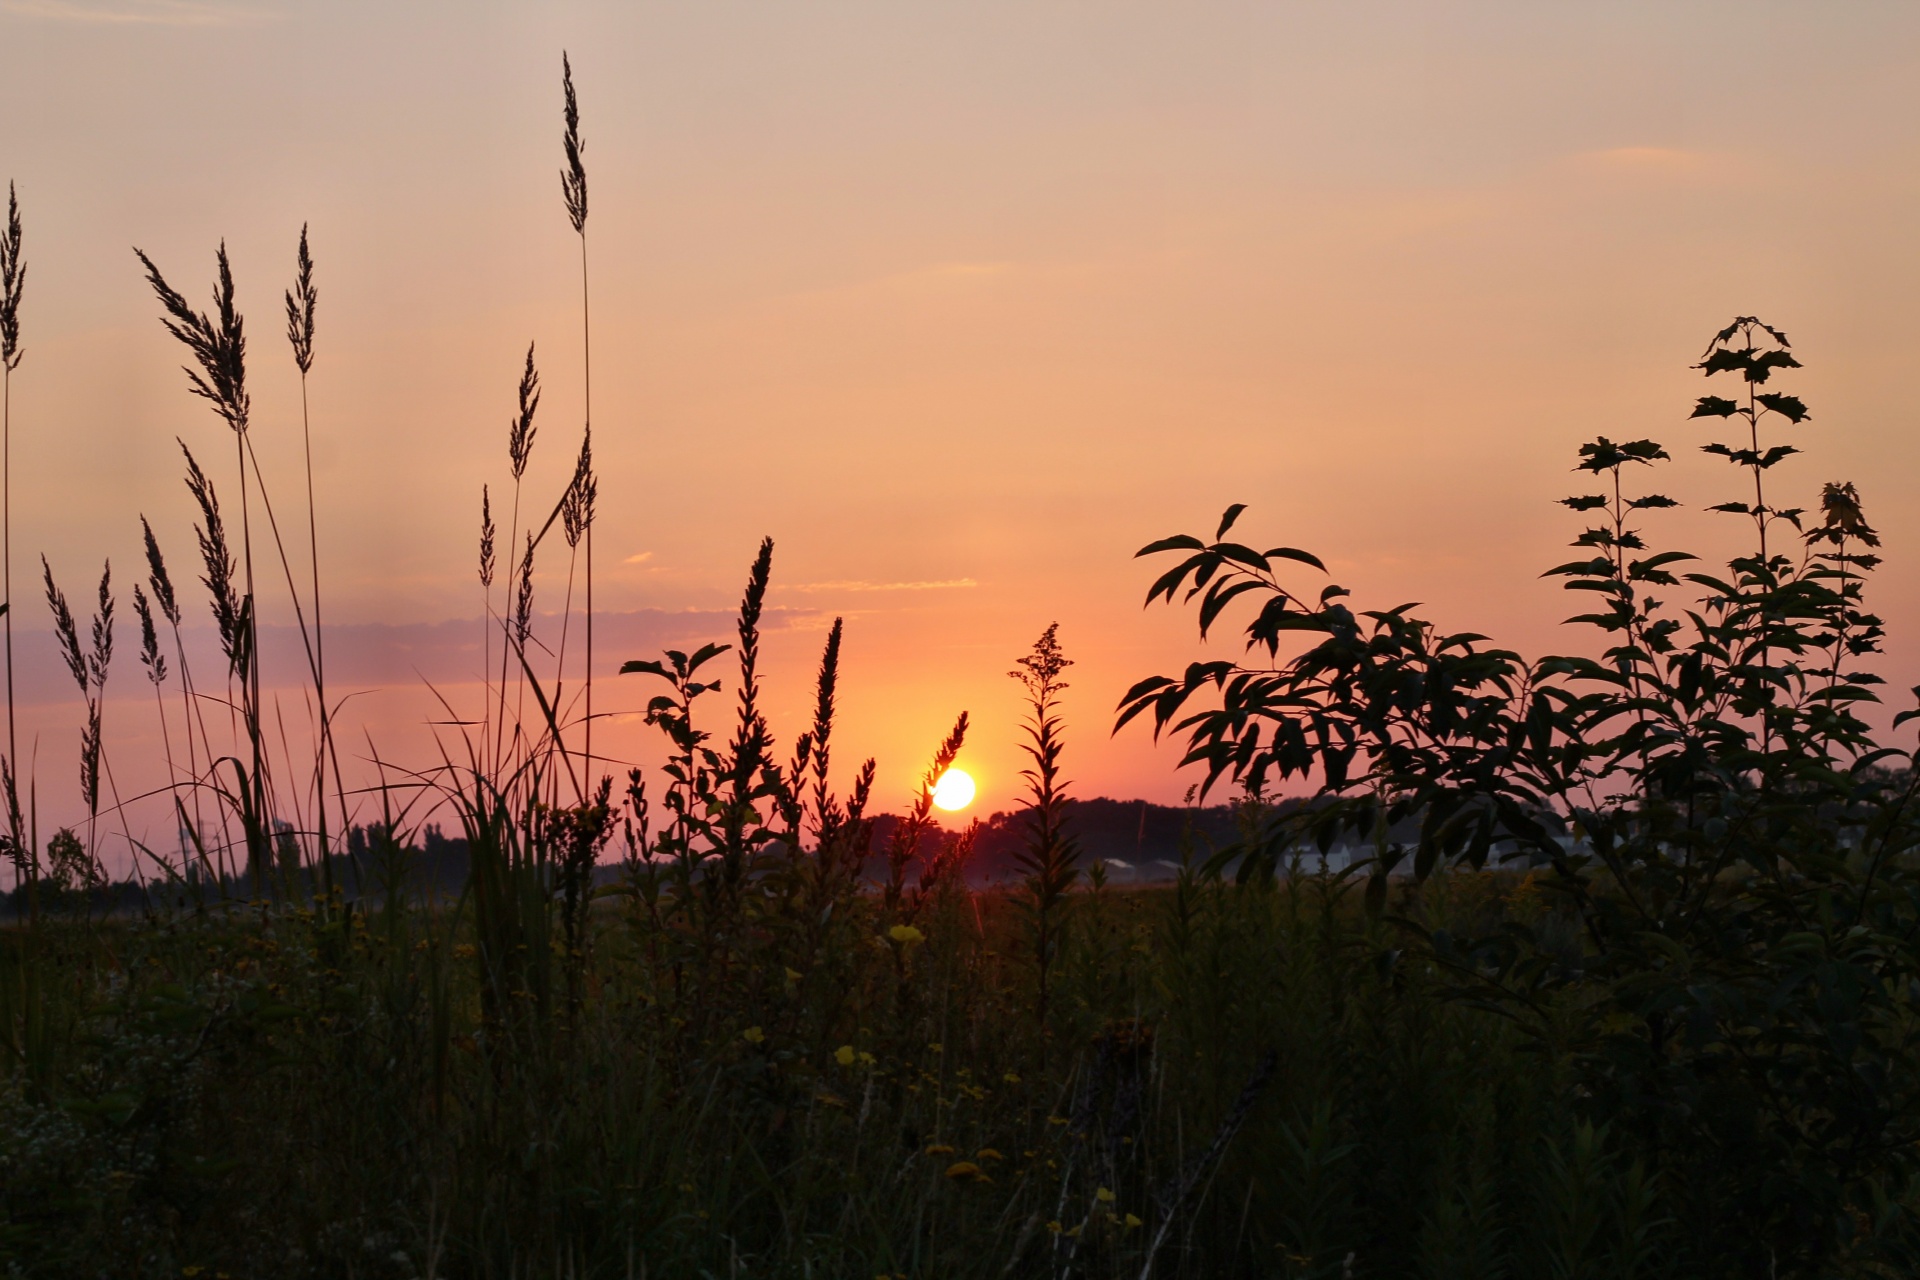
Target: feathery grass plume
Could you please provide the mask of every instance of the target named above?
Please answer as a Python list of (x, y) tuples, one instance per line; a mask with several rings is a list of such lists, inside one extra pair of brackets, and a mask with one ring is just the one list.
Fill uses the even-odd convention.
[[(0, 851), (14, 867), (17, 887), (28, 886), (30, 918), (37, 918), (37, 897), (31, 888), (37, 880), (39, 871), (38, 852), (33, 840), (23, 831), (19, 839), (10, 833), (0, 833)], [(15, 827), (22, 827), (17, 786), (10, 760), (0, 756), (0, 789)]]
[(103, 721), (104, 717), (104, 692), (113, 650), (113, 619), (115, 604), (111, 591), (110, 562), (104, 565), (98, 591), (98, 602), (91, 628), (92, 647), (88, 656), (87, 669), (92, 686), (88, 710), (88, 725), (83, 740), (82, 776), (89, 813), (89, 856), (97, 863), (96, 855), (100, 781), (104, 765)]
[(89, 844), (93, 838), (92, 828), (99, 811), (102, 740), (102, 725), (101, 704), (97, 701), (89, 701), (87, 709), (87, 722), (83, 731), (80, 768), (81, 788), (89, 816)]
[(577, 547), (590, 522), (594, 492), (594, 484), (591, 474), (591, 461), (588, 442), (584, 442), (561, 506), (563, 534), (570, 550)]
[[(518, 412), (510, 424), (508, 447), (513, 490), (507, 538), (508, 546), (514, 545), (520, 537), (518, 518), (523, 479), (537, 432), (536, 417), (541, 394), (535, 356), (535, 344), (530, 342), (517, 391)], [(510, 588), (509, 603), (502, 616), (503, 640), (499, 682), (496, 688), (497, 706), (493, 748), (497, 763), (503, 744), (508, 716), (506, 704), (510, 657), (525, 637), (516, 637), (516, 611)], [(522, 596), (530, 599), (530, 581), (522, 584)], [(521, 577), (530, 576), (530, 565), (522, 565)]]
[(143, 537), (149, 572), (148, 584), (152, 592), (153, 599), (171, 625), (178, 626), (182, 618), (176, 595), (155, 536), (146, 518), (142, 515)]
[(156, 685), (164, 682), (167, 674), (165, 656), (160, 650), (153, 612), (146, 593), (137, 582), (134, 588), (135, 609), (141, 625), (141, 661), (148, 673), (148, 678)]
[(214, 293), (214, 310), (211, 315), (197, 312), (169, 285), (153, 261), (137, 247), (134, 251), (147, 270), (149, 283), (168, 314), (162, 321), (167, 331), (188, 348), (199, 368), (185, 367), (192, 393), (208, 401), (233, 430), (244, 434), (249, 424), (250, 400), (245, 384), (245, 351), (244, 320), (235, 307), (233, 278), (223, 240), (217, 252), (218, 280)]
[[(308, 243), (308, 226), (303, 223), (296, 259), (295, 285), (285, 295), (287, 334), (301, 378), (303, 454), (309, 524), (310, 586), (314, 616), (311, 660), (321, 738), (316, 748), (315, 773), (317, 828), (323, 895), (330, 904), (333, 895), (332, 864), (329, 854), (327, 795), (327, 767), (331, 758), (338, 783), (338, 767), (332, 732), (332, 711), (326, 689), (315, 492), (311, 448), (311, 427), (307, 383), (313, 363), (317, 298), (313, 262)], [(342, 824), (348, 821), (344, 793), (339, 798)]]
[(579, 135), (579, 111), (568, 56), (563, 52), (564, 129), (563, 140), (567, 166), (561, 173), (563, 193), (569, 217), (576, 232), (583, 235), (588, 213), (586, 177), (582, 159), (584, 147)]
[(9, 182), (8, 214), (4, 236), (0, 236), (0, 368), (9, 374), (18, 368), (21, 358), (19, 311), (24, 289), (26, 269), (22, 253), (22, 225), (15, 186)]
[[(590, 526), (596, 486), (591, 473), (590, 440), (583, 440), (582, 450), (576, 461), (576, 466), (557, 509), (566, 543), (570, 552), (559, 645), (556, 655), (556, 677), (555, 694), (557, 699), (564, 679), (579, 547)], [(589, 759), (589, 774), (592, 767)]]
[(1061, 775), (1064, 724), (1059, 713), (1059, 697), (1069, 685), (1059, 677), (1071, 663), (1058, 643), (1058, 623), (1050, 624), (1026, 654), (1008, 675), (1024, 685), (1029, 715), (1022, 727), (1028, 740), (1020, 747), (1033, 764), (1020, 772), (1028, 787), (1026, 844), (1015, 860), (1025, 874), (1020, 902), (1025, 914), (1037, 973), (1037, 1018), (1044, 1027), (1051, 990), (1051, 975), (1061, 949), (1072, 888), (1080, 876), (1078, 842), (1065, 830), (1066, 783)]
[(488, 728), (493, 712), (491, 679), (491, 632), (493, 624), (491, 590), (496, 570), (496, 528), (491, 512), (489, 487), (483, 484), (481, 529), (480, 533), (478, 575), (483, 587), (483, 611), (482, 622), (483, 656), (481, 671), (483, 679), (482, 706), (482, 741), (488, 741), (491, 736)]
[(571, 540), (577, 543), (584, 534), (586, 567), (585, 634), (585, 702), (584, 751), (589, 771), (593, 770), (594, 603), (593, 506), (597, 483), (593, 478), (591, 459), (592, 426), (590, 297), (587, 242), (585, 231), (588, 210), (587, 185), (579, 127), (579, 111), (568, 58), (563, 50), (564, 129), (563, 138), (566, 166), (562, 173), (563, 194), (570, 221), (580, 240), (581, 258), (583, 350), (583, 438), (580, 474), (584, 477), (577, 521), (580, 531)]
[[(241, 499), (241, 567), (246, 591), (237, 608), (228, 609), (229, 601), (215, 600), (233, 674), (239, 677), (244, 693), (242, 715), (253, 765), (246, 784), (250, 792), (242, 808), (248, 815), (250, 857), (257, 867), (265, 856), (266, 759), (261, 716), (261, 676), (255, 630), (257, 612), (251, 544), (247, 459), (250, 400), (246, 387), (244, 321), (235, 304), (233, 275), (223, 240), (218, 249), (213, 313), (198, 313), (168, 284), (152, 260), (136, 247), (136, 254), (147, 270), (148, 280), (164, 310), (163, 327), (190, 351), (198, 368), (185, 366), (191, 392), (206, 400), (234, 432)], [(219, 595), (221, 590), (211, 580), (208, 585)], [(230, 577), (225, 592), (231, 598)]]
[[(171, 746), (171, 735), (167, 720), (161, 688), (168, 675), (165, 656), (161, 649), (153, 608), (144, 589), (137, 581), (134, 587), (134, 604), (140, 625), (141, 639), (140, 659), (154, 692), (163, 740), (163, 748), (169, 786), (176, 780), (176, 768)], [(186, 864), (184, 848), (182, 854), (183, 871)]]
[(517, 596), (512, 623), (513, 637), (516, 646), (523, 648), (531, 632), (531, 603), (533, 587), (532, 580), (535, 546), (534, 537), (529, 533), (526, 539), (526, 547), (522, 562)]
[[(0, 237), (0, 624), (4, 625), (8, 741), (6, 758), (10, 769), (17, 756), (11, 598), (11, 448), (11, 378), (23, 355), (20, 343), (20, 305), (23, 297), (26, 269), (22, 253), (22, 227), (16, 190), (10, 181), (7, 219), (4, 235)], [(11, 801), (14, 793), (9, 787), (9, 834), (15, 845), (34, 853), (23, 831), (17, 803)]]
[(490, 589), (495, 575), (495, 543), (496, 527), (491, 515), (490, 496), (487, 486), (483, 485), (483, 507), (479, 553), (479, 577), (484, 587)]
[(92, 647), (88, 665), (89, 674), (97, 690), (103, 691), (113, 650), (113, 618), (115, 603), (110, 591), (111, 573), (109, 562), (103, 566), (103, 572), (98, 591), (98, 610), (93, 620), (91, 633)]
[[(179, 673), (188, 759), (188, 776), (197, 774), (198, 746), (194, 735), (197, 721), (202, 742), (207, 740), (203, 718), (200, 714), (181, 633), (182, 610), (160, 547), (147, 519), (141, 515), (143, 539), (149, 573), (148, 584), (153, 600), (172, 630)], [(160, 705), (159, 690), (156, 683), (156, 699), (169, 766), (169, 777), (173, 776), (170, 732), (164, 706)], [(200, 790), (193, 790), (194, 832), (201, 831)], [(184, 806), (181, 806), (181, 823), (185, 823)]]
[(535, 362), (535, 345), (530, 343), (525, 360), (525, 365), (518, 389), (519, 412), (510, 426), (509, 453), (512, 476), (516, 482), (522, 480), (536, 435), (535, 417), (541, 396), (538, 373)]
[(293, 350), (296, 364), (303, 376), (310, 372), (313, 361), (317, 290), (313, 281), (313, 264), (308, 245), (308, 227), (303, 223), (297, 255), (295, 286), (285, 293), (288, 339)]
[(89, 690), (89, 672), (87, 660), (79, 639), (76, 621), (64, 594), (57, 585), (46, 557), (42, 554), (43, 576), (47, 601), (54, 620), (56, 637), (69, 670), (83, 694)]
[(187, 485), (201, 511), (203, 522), (195, 527), (206, 572), (201, 580), (210, 592), (212, 607), (223, 651), (233, 671), (240, 673), (247, 639), (244, 633), (247, 610), (245, 602), (237, 595), (234, 582), (235, 564), (227, 541), (216, 492), (210, 479), (205, 474), (184, 442), (180, 442), (188, 465)]
[[(83, 650), (76, 621), (44, 555), (42, 559), (46, 598), (54, 619), (56, 636), (68, 668), (87, 703), (87, 722), (83, 731), (80, 767), (82, 794), (86, 801), (90, 819), (97, 818), (102, 747), (102, 715), (107, 668), (111, 658), (113, 601), (110, 592), (110, 567), (103, 574), (99, 594), (100, 610), (93, 620), (91, 653)], [(90, 821), (88, 856), (92, 856), (93, 825)]]

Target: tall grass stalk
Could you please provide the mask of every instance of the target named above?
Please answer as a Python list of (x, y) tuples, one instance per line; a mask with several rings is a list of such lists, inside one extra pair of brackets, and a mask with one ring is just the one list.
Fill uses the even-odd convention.
[(583, 435), (577, 483), (583, 487), (581, 505), (586, 558), (585, 695), (584, 753), (590, 778), (596, 771), (592, 747), (594, 722), (593, 703), (594, 598), (593, 551), (593, 491), (596, 486), (592, 468), (591, 359), (588, 253), (586, 230), (588, 210), (587, 183), (583, 161), (584, 146), (579, 133), (579, 112), (568, 56), (563, 51), (564, 131), (562, 140), (567, 166), (561, 172), (563, 196), (571, 225), (580, 241), (583, 342)]
[(261, 713), (261, 689), (257, 634), (257, 604), (250, 530), (250, 488), (248, 480), (248, 438), (251, 404), (246, 385), (244, 320), (236, 308), (234, 280), (223, 240), (217, 251), (217, 277), (212, 315), (196, 311), (167, 282), (154, 262), (138, 248), (134, 250), (147, 272), (148, 282), (164, 309), (163, 327), (187, 348), (195, 363), (185, 368), (191, 393), (207, 401), (233, 433), (241, 495), (241, 564), (245, 593), (232, 624), (245, 634), (228, 654), (243, 688), (242, 716), (251, 763), (249, 774), (235, 761), (249, 862), (257, 887), (271, 854), (264, 816), (269, 806)]
[[(517, 391), (517, 413), (510, 423), (508, 445), (509, 470), (513, 481), (513, 496), (506, 544), (510, 550), (518, 546), (520, 531), (518, 523), (524, 477), (537, 432), (536, 417), (541, 395), (534, 345), (530, 341)], [(506, 698), (510, 658), (517, 645), (525, 640), (530, 613), (532, 550), (530, 543), (525, 558), (516, 566), (508, 592), (509, 608), (501, 617), (503, 641), (497, 697), (498, 706), (490, 768), (497, 771), (504, 762), (507, 745), (504, 737), (508, 720)]]
[[(307, 226), (303, 223), (297, 252), (295, 284), (285, 295), (287, 335), (301, 379), (302, 440), (309, 529), (313, 677), (317, 704), (319, 740), (315, 761), (316, 834), (317, 858), (323, 896), (331, 904), (334, 891), (327, 805), (327, 765), (335, 752), (332, 727), (332, 709), (327, 696), (317, 532), (317, 514), (312, 463), (309, 376), (313, 366), (317, 296)], [(343, 826), (349, 821), (336, 758), (334, 765), (336, 789), (340, 790), (340, 815)]]
[(1046, 1023), (1053, 975), (1061, 950), (1072, 890), (1080, 876), (1078, 844), (1065, 825), (1066, 782), (1061, 769), (1064, 727), (1059, 708), (1060, 697), (1069, 685), (1060, 677), (1071, 663), (1058, 642), (1058, 623), (1050, 624), (1008, 675), (1023, 684), (1029, 711), (1022, 728), (1026, 740), (1020, 746), (1031, 762), (1020, 774), (1028, 788), (1026, 843), (1017, 860), (1026, 875), (1019, 900), (1026, 917), (1036, 972), (1036, 1015), (1043, 1027)]
[(10, 181), (7, 222), (0, 240), (0, 623), (4, 624), (8, 742), (5, 769), (8, 833), (18, 873), (29, 876), (38, 858), (23, 829), (14, 778), (18, 762), (13, 651), (13, 613), (11, 602), (11, 381), (23, 355), (20, 340), (20, 308), (24, 292), (25, 264), (22, 255), (23, 233), (16, 190)]
[[(192, 802), (192, 819), (189, 825), (185, 802), (175, 794), (175, 808), (181, 828), (189, 828), (204, 871), (214, 873), (205, 848), (206, 825), (202, 806), (203, 775), (199, 756), (204, 748), (208, 770), (212, 767), (211, 739), (208, 734), (201, 698), (197, 694), (181, 631), (182, 609), (160, 547), (144, 514), (141, 520), (148, 571), (148, 584), (156, 604), (167, 621), (172, 636), (181, 690), (184, 734), (188, 756), (185, 779)], [(222, 812), (223, 840), (227, 815)], [(163, 730), (166, 719), (162, 708)]]
[(76, 619), (43, 554), (43, 579), (47, 603), (53, 618), (56, 640), (69, 672), (82, 695), (86, 716), (81, 740), (80, 761), (80, 790), (88, 815), (85, 855), (90, 874), (99, 867), (96, 831), (99, 810), (103, 719), (103, 694), (107, 665), (111, 655), (112, 600), (109, 594), (109, 574), (103, 574), (100, 589), (100, 613), (95, 616), (92, 633), (93, 645), (90, 654), (83, 646)]

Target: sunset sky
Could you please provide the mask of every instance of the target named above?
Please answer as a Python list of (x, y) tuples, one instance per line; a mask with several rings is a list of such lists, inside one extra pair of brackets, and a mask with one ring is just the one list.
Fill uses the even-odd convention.
[[(250, 325), (256, 444), (283, 517), (302, 527), (298, 381), (279, 320), (301, 224), (310, 224), (321, 296), (312, 406), (324, 586), (356, 748), (426, 763), (430, 680), (460, 706), (477, 699), (479, 488), (503, 495), (515, 379), (533, 340), (546, 386), (527, 502), (550, 506), (571, 465), (582, 417), (578, 247), (559, 196), (561, 50), (572, 54), (590, 179), (602, 691), (616, 754), (643, 753), (644, 678), (611, 676), (620, 661), (725, 634), (758, 538), (776, 539), (766, 690), (782, 743), (799, 730), (826, 625), (848, 619), (839, 762), (879, 756), (883, 803), (895, 806), (958, 711), (971, 711), (982, 809), (1005, 807), (1017, 791), (1015, 658), (1054, 620), (1072, 658), (1068, 768), (1081, 794), (1177, 800), (1189, 782), (1137, 726), (1111, 738), (1112, 707), (1128, 683), (1199, 654), (1190, 615), (1140, 604), (1153, 569), (1129, 557), (1150, 538), (1211, 527), (1238, 500), (1249, 540), (1315, 548), (1364, 605), (1424, 601), (1431, 617), (1534, 652), (1589, 643), (1558, 625), (1574, 609), (1540, 578), (1578, 526), (1560, 506), (1577, 446), (1597, 434), (1660, 439), (1677, 457), (1657, 483), (1688, 509), (1649, 521), (1658, 538), (1724, 556), (1740, 529), (1699, 509), (1739, 494), (1687, 411), (1707, 387), (1688, 366), (1728, 318), (1752, 312), (1787, 330), (1807, 368), (1787, 383), (1813, 410), (1776, 482), (1813, 502), (1823, 480), (1856, 480), (1887, 548), (1874, 596), (1892, 636), (1882, 669), (1896, 690), (1920, 680), (1920, 444), (1913, 307), (1920, 279), (1920, 9), (1910, 4), (1423, 4), (843, 3), (447, 4), (0, 0), (0, 178), (17, 182), (27, 229), (26, 357), (13, 382), (15, 593), (43, 811), (71, 810), (80, 703), (51, 649), (37, 568), (43, 550), (78, 607), (112, 557), (123, 617), (108, 733), (123, 791), (143, 786), (158, 734), (130, 620), (143, 511), (185, 580), (194, 561), (177, 434), (237, 505), (230, 432), (190, 395), (131, 249), (138, 244), (201, 306), (225, 237)], [(303, 725), (296, 665), (276, 639), (267, 674)], [(536, 609), (558, 608), (565, 566), (556, 556), (537, 580)], [(265, 617), (288, 621), (284, 587), (266, 589)]]

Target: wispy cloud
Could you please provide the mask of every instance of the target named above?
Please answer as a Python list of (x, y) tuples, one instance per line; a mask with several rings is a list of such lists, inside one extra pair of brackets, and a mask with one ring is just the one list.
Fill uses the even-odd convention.
[(200, 27), (226, 26), (263, 20), (270, 16), (259, 9), (197, 0), (0, 0), (0, 14), (35, 19), (95, 25), (126, 25)]
[(650, 551), (641, 551), (624, 558), (623, 563), (633, 565), (642, 564), (651, 560), (654, 553)]
[(848, 580), (793, 584), (786, 589), (801, 592), (881, 592), (968, 589), (976, 587), (980, 584), (971, 577), (945, 580), (933, 580), (878, 583), (859, 580)]

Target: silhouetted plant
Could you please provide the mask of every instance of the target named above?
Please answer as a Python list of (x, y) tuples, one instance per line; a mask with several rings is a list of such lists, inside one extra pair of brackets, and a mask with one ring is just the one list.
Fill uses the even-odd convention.
[[(1672, 500), (1623, 493), (1623, 471), (1667, 456), (1653, 441), (1585, 445), (1579, 470), (1607, 479), (1610, 491), (1566, 500), (1604, 517), (1574, 542), (1591, 556), (1551, 570), (1602, 606), (1577, 618), (1607, 638), (1601, 657), (1553, 657), (1530, 663), (1473, 635), (1443, 636), (1402, 609), (1354, 614), (1337, 586), (1306, 598), (1280, 583), (1279, 564), (1320, 562), (1302, 552), (1223, 541), (1241, 508), (1230, 508), (1214, 540), (1166, 538), (1141, 552), (1186, 551), (1148, 597), (1198, 600), (1202, 634), (1241, 596), (1259, 605), (1245, 634), (1272, 664), (1194, 663), (1181, 678), (1153, 677), (1128, 691), (1119, 721), (1142, 716), (1187, 738), (1187, 756), (1214, 780), (1302, 779), (1315, 802), (1275, 815), (1258, 838), (1222, 852), (1215, 871), (1238, 859), (1242, 879), (1269, 878), (1287, 851), (1305, 843), (1366, 849), (1370, 905), (1385, 909), (1390, 875), (1409, 864), (1416, 882), (1452, 861), (1477, 868), (1492, 857), (1543, 868), (1584, 938), (1577, 946), (1517, 925), (1474, 939), (1404, 923), (1469, 995), (1504, 1010), (1548, 1044), (1574, 1048), (1592, 1113), (1619, 1123), (1695, 1233), (1694, 1274), (1821, 1274), (1841, 1260), (1909, 1259), (1920, 1233), (1901, 1195), (1915, 1173), (1917, 1058), (1899, 992), (1920, 976), (1911, 752), (1880, 744), (1855, 709), (1874, 700), (1875, 675), (1843, 664), (1877, 650), (1881, 625), (1859, 604), (1871, 535), (1851, 486), (1832, 486), (1799, 561), (1779, 545), (1777, 525), (1801, 526), (1801, 510), (1772, 505), (1765, 475), (1795, 449), (1763, 438), (1765, 425), (1808, 417), (1798, 397), (1759, 389), (1779, 370), (1799, 367), (1780, 331), (1744, 316), (1715, 336), (1698, 368), (1743, 379), (1742, 399), (1702, 396), (1693, 417), (1746, 419), (1746, 439), (1703, 446), (1749, 473), (1753, 498), (1714, 507), (1751, 518), (1755, 544), (1722, 574), (1673, 571), (1694, 556), (1651, 549), (1631, 520)], [(1582, 991), (1579, 1025), (1558, 1022), (1556, 991)], [(1694, 591), (1698, 602), (1677, 610), (1648, 592)], [(1409, 822), (1418, 829), (1410, 844), (1388, 836)]]
[(908, 873), (923, 854), (923, 844), (935, 825), (933, 814), (935, 788), (956, 759), (964, 744), (969, 725), (968, 714), (962, 711), (948, 736), (939, 745), (929, 766), (921, 777), (910, 807), (895, 825), (884, 851), (886, 878), (881, 888), (885, 914), (895, 918), (910, 904), (907, 898)]
[(22, 253), (23, 235), (17, 195), (10, 181), (7, 222), (0, 243), (0, 621), (4, 626), (8, 729), (8, 748), (0, 772), (4, 772), (8, 852), (18, 872), (30, 878), (34, 869), (33, 844), (23, 826), (14, 778), (18, 760), (12, 635), (11, 574), (11, 380), (22, 359), (20, 315), (26, 269)]
[(1066, 828), (1064, 813), (1067, 787), (1061, 768), (1065, 726), (1060, 713), (1060, 695), (1069, 687), (1061, 677), (1071, 663), (1058, 642), (1058, 623), (1050, 624), (1008, 675), (1023, 684), (1028, 712), (1021, 729), (1027, 740), (1020, 746), (1031, 762), (1020, 772), (1028, 793), (1025, 805), (1027, 840), (1016, 861), (1025, 874), (1019, 901), (1026, 922), (1037, 978), (1037, 1017), (1046, 1023), (1052, 978), (1065, 937), (1072, 890), (1080, 878), (1078, 843)]
[(315, 750), (314, 783), (316, 861), (322, 899), (330, 908), (334, 897), (332, 846), (329, 834), (327, 767), (333, 765), (341, 826), (350, 822), (333, 736), (333, 708), (327, 693), (317, 531), (317, 507), (314, 488), (308, 379), (314, 364), (317, 302), (313, 260), (309, 250), (307, 225), (303, 224), (297, 252), (295, 282), (285, 295), (288, 340), (301, 378), (302, 443), (309, 530), (309, 585), (313, 615), (310, 648), (318, 724), (318, 740)]
[(570, 222), (580, 241), (583, 348), (583, 437), (574, 481), (569, 491), (569, 546), (578, 544), (584, 535), (586, 564), (584, 753), (589, 774), (597, 772), (592, 749), (594, 673), (593, 669), (594, 627), (592, 532), (597, 481), (592, 462), (591, 336), (586, 226), (588, 213), (587, 184), (579, 126), (579, 110), (568, 57), (563, 51), (563, 147), (567, 166), (561, 171), (563, 196)]
[(83, 649), (75, 618), (43, 555), (42, 560), (45, 591), (61, 653), (83, 697), (86, 713), (80, 752), (80, 790), (88, 815), (86, 855), (91, 864), (98, 866), (98, 824), (103, 746), (104, 691), (112, 654), (114, 602), (110, 592), (110, 567), (104, 569), (98, 592), (98, 609), (91, 623), (91, 649)]

